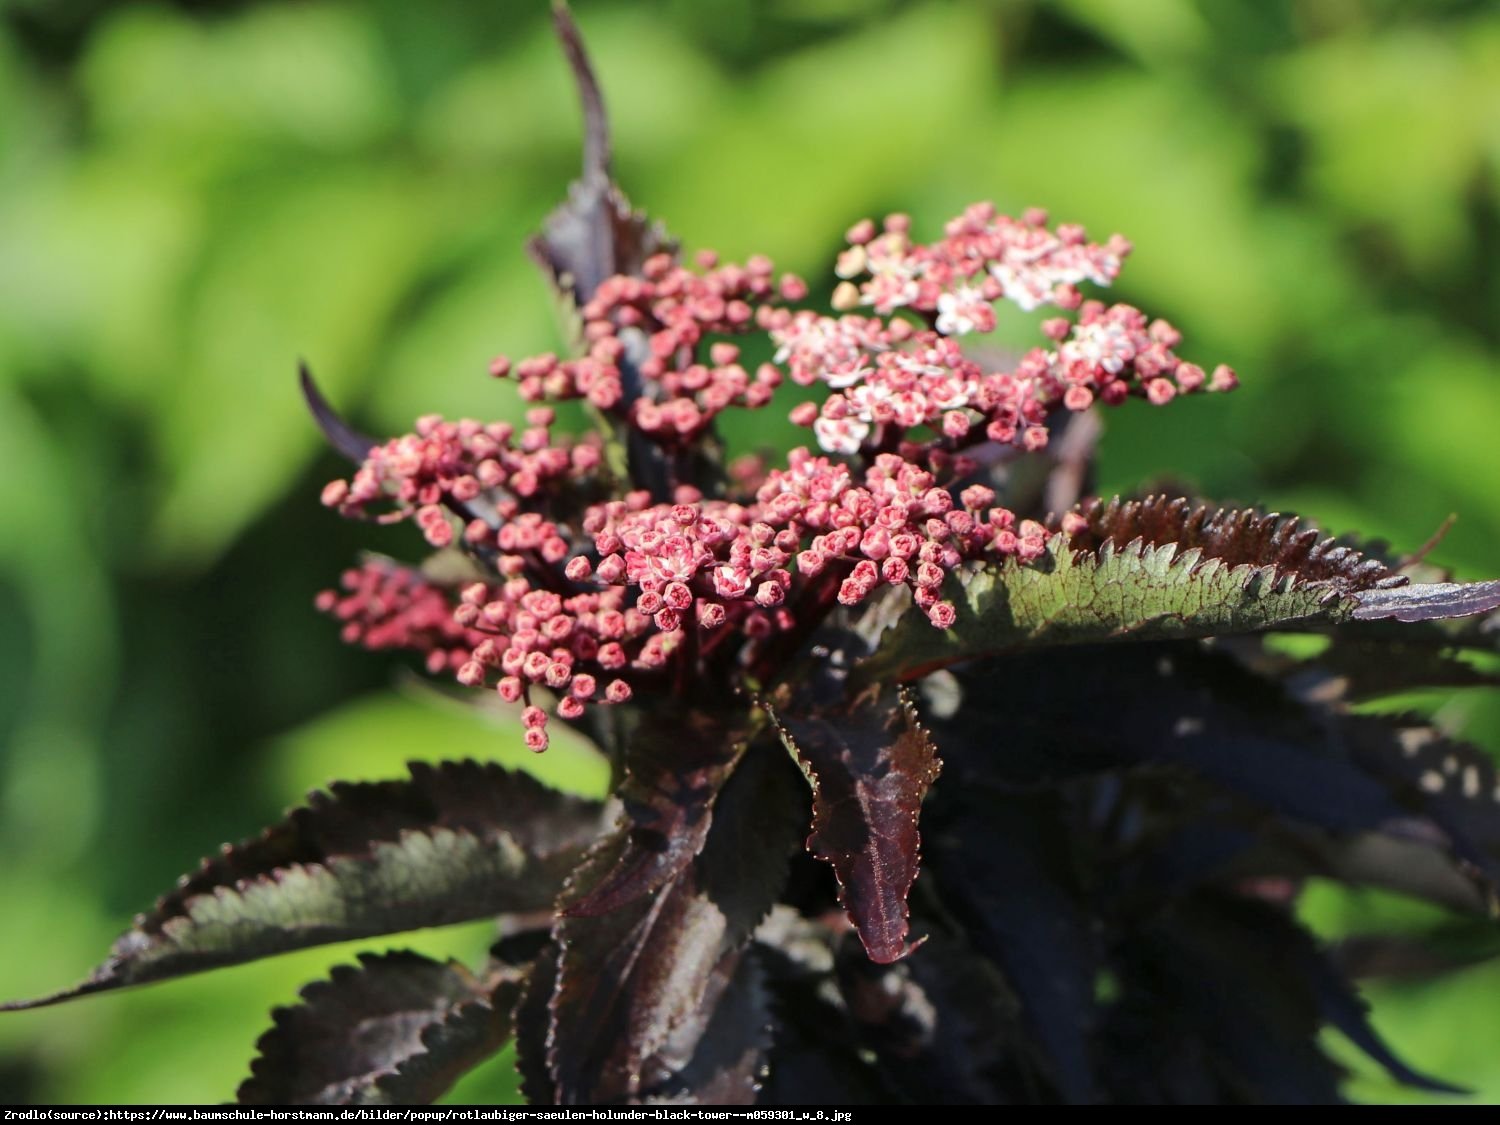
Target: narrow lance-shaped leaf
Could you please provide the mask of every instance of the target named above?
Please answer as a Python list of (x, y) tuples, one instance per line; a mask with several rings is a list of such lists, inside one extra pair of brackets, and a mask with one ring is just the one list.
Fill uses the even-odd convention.
[(833, 866), (839, 885), (839, 897), (872, 959), (886, 964), (910, 953), (907, 897), (918, 873), (920, 850), (918, 822), (921, 803), (941, 767), (932, 742), (919, 723), (912, 702), (901, 688), (876, 686), (848, 703), (835, 703), (809, 710), (796, 710), (806, 699), (772, 710), (784, 742), (802, 766), (813, 789), (813, 825), (806, 846), (815, 857)]
[(551, 791), (528, 777), (491, 764), (464, 762), (433, 766), (412, 762), (410, 780), (334, 785), (257, 838), (229, 847), (206, 861), (118, 939), (108, 959), (80, 986), (44, 998), (5, 1006), (25, 1008), (241, 962), (314, 945), (459, 922), (500, 913), (534, 911), (547, 907), (585, 844), (597, 834), (600, 819), (597, 805)]
[(335, 967), (329, 980), (316, 982), (302, 989), (300, 1005), (275, 1010), (273, 1027), (258, 1041), (259, 1055), (236, 1097), (240, 1104), (320, 1104), (327, 1105), (428, 1104), (447, 1091), (462, 1074), (497, 1051), (510, 1036), (510, 1012), (520, 987), (516, 979), (478, 980), (456, 963), (442, 964), (408, 951), (380, 955), (362, 954), (359, 967)]
[(672, 1032), (698, 1010), (714, 967), (721, 956), (726, 920), (715, 904), (698, 893), (691, 865), (652, 895), (633, 900), (599, 917), (566, 917), (566, 907), (616, 866), (626, 844), (622, 833), (595, 852), (580, 869), (563, 895), (563, 913), (554, 934), (561, 948), (558, 981), (551, 1000), (552, 1028), (548, 1043), (548, 1062), (560, 1105), (584, 1105), (635, 1099), (641, 1092), (643, 1062), (665, 1046)]
[(299, 366), (299, 384), (309, 410), (323, 435), (333, 449), (357, 465), (362, 463), (379, 442), (353, 428), (337, 413), (318, 387), (307, 364), (302, 362)]
[(1029, 646), (1211, 636), (1258, 631), (1271, 628), (1389, 617), (1423, 620), (1479, 613), (1500, 606), (1500, 583), (1406, 585), (1406, 578), (1342, 545), (1279, 516), (1209, 510), (1159, 498), (1135, 504), (1095, 504), (1084, 512), (1088, 527), (1070, 538), (1056, 536), (1044, 557), (1029, 565), (1013, 561), (965, 568), (950, 577), (947, 590), (958, 616), (949, 630), (934, 630), (921, 613), (908, 613), (880, 639), (879, 649), (860, 672), (865, 682), (892, 675), (906, 680), (975, 657)]
[(1217, 1072), (1232, 1076), (1241, 1097), (1270, 1104), (1337, 1101), (1338, 1069), (1322, 1053), (1317, 1036), (1321, 1025), (1334, 1027), (1402, 1083), (1439, 1092), (1460, 1093), (1460, 1089), (1418, 1073), (1396, 1057), (1369, 1024), (1365, 1005), (1336, 974), (1308, 933), (1285, 909), (1245, 896), (1207, 890), (1181, 900), (1170, 916), (1139, 936), (1137, 967), (1149, 965), (1152, 978), (1149, 1003), (1170, 1005), (1191, 1028), (1193, 1041), (1217, 1060)]
[[(580, 916), (570, 908), (611, 877), (633, 846), (628, 825), (594, 851), (571, 879), (559, 903), (560, 918), (553, 932), (562, 953), (552, 998), (547, 1060), (557, 1102), (565, 1105), (639, 1100), (657, 1090), (679, 1090), (706, 1077), (671, 1079), (672, 1060), (699, 1059), (697, 1042), (711, 1032), (727, 957), (738, 951), (781, 893), (785, 877), (784, 858), (794, 844), (797, 825), (766, 809), (759, 797), (779, 795), (781, 774), (761, 767), (767, 758), (794, 773), (775, 743), (762, 738), (742, 754), (724, 786), (700, 852), (649, 894), (618, 896), (612, 911)], [(738, 869), (724, 851), (749, 851), (780, 877), (740, 880), (730, 878)], [(672, 746), (685, 770), (710, 748), (680, 741)], [(704, 1048), (713, 1053), (728, 1043)]]

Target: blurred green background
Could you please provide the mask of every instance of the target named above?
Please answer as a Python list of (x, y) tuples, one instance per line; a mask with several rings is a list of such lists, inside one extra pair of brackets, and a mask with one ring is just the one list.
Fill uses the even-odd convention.
[[(0, 5), (0, 929), (0, 995), (33, 995), (74, 981), (131, 917), (218, 842), (252, 833), (325, 778), (392, 776), (407, 757), (525, 756), (513, 729), (404, 687), (392, 661), (344, 649), (310, 602), (362, 545), (415, 557), (417, 535), (342, 524), (318, 507), (319, 486), (339, 470), (304, 415), (293, 385), (294, 360), (306, 356), (333, 399), (370, 432), (396, 432), (424, 411), (497, 417), (517, 411), (512, 391), (486, 378), (487, 359), (557, 346), (550, 299), (521, 247), (576, 169), (577, 109), (540, 0), (111, 3), (107, 0), (5, 0)], [(1361, 0), (1089, 0), (902, 3), (897, 0), (577, 0), (615, 120), (619, 179), (690, 246), (757, 252), (821, 282), (850, 221), (906, 209), (928, 233), (969, 201), (990, 196), (1008, 210), (1035, 203), (1138, 244), (1118, 293), (1181, 326), (1190, 358), (1234, 364), (1245, 381), (1237, 395), (1109, 414), (1104, 488), (1171, 474), (1217, 496), (1294, 509), (1415, 548), (1453, 511), (1462, 517), (1435, 556), (1469, 578), (1500, 574), (1500, 9), (1492, 2)], [(0, 1101), (216, 1101), (232, 1096), (270, 1009), (352, 950), (335, 948), (0, 1020)], [(1482, 967), (1429, 986), (1375, 990), (1379, 1025), (1412, 1062), (1500, 1099), (1500, 968)], [(1327, 933), (1403, 914), (1362, 895), (1318, 893), (1308, 908)], [(1500, 748), (1500, 706), (1474, 695), (1440, 702), (1444, 716)], [(563, 785), (598, 790), (599, 764), (563, 746), (534, 763)], [(480, 925), (385, 943), (474, 956), (486, 939)], [(501, 1098), (512, 1085), (503, 1060), (468, 1080), (454, 1099)], [(1361, 1066), (1352, 1093), (1372, 1100), (1403, 1096)], [(773, 420), (741, 441), (785, 442), (787, 429)]]

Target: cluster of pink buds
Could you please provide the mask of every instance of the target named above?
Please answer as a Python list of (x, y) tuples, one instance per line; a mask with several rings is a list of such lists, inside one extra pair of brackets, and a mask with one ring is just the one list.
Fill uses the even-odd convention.
[[(953, 626), (957, 610), (942, 594), (951, 571), (969, 561), (1033, 561), (1046, 551), (1050, 533), (1038, 522), (1018, 519), (985, 483), (959, 483), (978, 470), (974, 447), (988, 441), (1035, 451), (1046, 444), (1051, 413), (1137, 397), (1159, 405), (1180, 394), (1233, 388), (1234, 372), (1221, 366), (1211, 374), (1175, 355), (1179, 332), (1127, 305), (1082, 301), (1079, 284), (1112, 282), (1129, 247), (1120, 237), (1095, 245), (1074, 225), (1049, 230), (1039, 211), (1013, 220), (979, 204), (952, 222), (936, 244), (914, 244), (904, 215), (855, 226), (839, 265), (834, 315), (787, 307), (807, 297), (804, 284), (758, 257), (739, 267), (702, 254), (695, 271), (657, 254), (636, 275), (607, 278), (582, 309), (584, 355), (494, 361), (492, 373), (515, 378), (526, 400), (585, 398), (658, 450), (665, 479), (585, 506), (573, 479), (606, 485), (601, 439), (554, 441), (552, 409), (532, 408), (525, 428), (425, 417), (414, 432), (374, 448), (351, 480), (330, 483), (323, 501), (347, 515), (415, 521), (435, 548), (460, 538), (492, 577), (468, 585), (458, 597), (403, 570), (373, 564), (345, 576), (346, 594), (321, 594), (319, 605), (344, 621), (351, 642), (421, 650), (432, 667), (522, 706), (527, 745), (547, 747), (547, 714), (532, 697), (545, 690), (564, 719), (578, 719), (590, 704), (622, 703), (643, 687), (688, 682), (709, 667), (759, 669), (838, 606), (859, 607), (887, 588), (903, 587), (936, 628)], [(784, 375), (794, 383), (830, 389), (821, 405), (805, 401), (791, 413), (833, 458), (798, 448), (781, 468), (730, 466), (728, 483), (678, 479), (673, 473), (704, 462), (685, 456), (728, 406), (766, 406)], [(1029, 310), (1048, 303), (1077, 313), (1041, 324), (1052, 345), (1031, 350), (1009, 371), (989, 371), (962, 351), (959, 336), (992, 330), (1002, 298)], [(777, 351), (752, 373), (729, 337), (764, 331)]]
[(544, 687), (558, 697), (557, 711), (566, 720), (582, 717), (587, 702), (622, 703), (631, 698), (632, 689), (625, 680), (606, 677), (630, 667), (650, 672), (663, 666), (670, 651), (665, 637), (651, 633), (652, 620), (627, 602), (620, 590), (563, 595), (533, 587), (525, 577), (516, 577), (497, 584), (474, 583), (465, 588), (453, 617), (476, 638), (457, 668), (457, 679), (469, 687), (493, 682), (502, 701), (527, 703), (525, 742), (536, 752), (547, 748), (546, 713), (531, 704), (531, 688)]
[(568, 446), (553, 444), (550, 431), (555, 411), (539, 407), (527, 413), (527, 427), (518, 433), (510, 423), (449, 422), (434, 414), (418, 419), (414, 433), (401, 436), (373, 449), (351, 481), (334, 480), (323, 489), (322, 502), (347, 516), (368, 516), (373, 505), (390, 506), (377, 517), (381, 523), (413, 518), (432, 547), (448, 547), (455, 535), (449, 513), (470, 513), (463, 526), (463, 541), (473, 547), (496, 546), (497, 528), (516, 515), (521, 501), (528, 500), (555, 482), (590, 473), (600, 464), (600, 444), (595, 437)]
[(932, 473), (896, 454), (878, 454), (857, 486), (845, 465), (800, 449), (792, 451), (787, 471), (773, 471), (758, 493), (759, 516), (793, 540), (807, 541), (795, 558), (799, 574), (809, 579), (833, 567), (842, 578), (837, 588), (837, 601), (849, 607), (862, 603), (881, 586), (906, 586), (934, 625), (942, 629), (953, 625), (956, 609), (939, 595), (948, 573), (964, 561), (1012, 556), (1029, 562), (1046, 549), (1048, 531), (1033, 520), (1018, 521), (1010, 510), (995, 506), (995, 491), (983, 485), (971, 485), (956, 497), (947, 489), (938, 486)]
[[(771, 260), (756, 256), (744, 265), (720, 265), (712, 253), (699, 254), (699, 273), (678, 264), (667, 254), (656, 254), (645, 263), (639, 276), (616, 276), (604, 281), (582, 311), (586, 355), (564, 362), (549, 354), (513, 364), (504, 356), (491, 363), (492, 375), (517, 378), (522, 396), (530, 401), (584, 398), (603, 411), (623, 410), (627, 423), (659, 443), (679, 446), (699, 439), (719, 413), (732, 406), (758, 408), (768, 404), (783, 375), (773, 364), (762, 364), (752, 373), (741, 365), (739, 348), (729, 341), (711, 339), (754, 331), (760, 311), (806, 297), (806, 283), (789, 274), (776, 278)], [(626, 395), (626, 365), (641, 383), (638, 394)]]
[(427, 669), (433, 673), (461, 668), (482, 636), (455, 620), (455, 604), (446, 589), (424, 578), (418, 571), (374, 558), (343, 573), (340, 590), (325, 590), (316, 597), (317, 608), (343, 622), (342, 640), (373, 650), (399, 649), (424, 653)]

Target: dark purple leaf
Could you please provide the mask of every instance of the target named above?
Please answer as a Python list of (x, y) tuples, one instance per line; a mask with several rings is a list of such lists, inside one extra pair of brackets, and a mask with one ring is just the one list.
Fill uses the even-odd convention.
[(782, 898), (788, 879), (790, 861), (805, 839), (810, 813), (808, 787), (792, 761), (775, 739), (757, 741), (736, 767), (715, 806), (714, 825), (696, 865), (702, 891), (721, 907), (730, 923), (726, 939), (732, 948), (747, 939), (773, 904)]
[(627, 833), (626, 844), (616, 866), (566, 911), (573, 916), (604, 914), (657, 889), (680, 872), (703, 848), (712, 820), (715, 801), (746, 748), (746, 718), (743, 713), (731, 714), (691, 711), (684, 714), (654, 714), (646, 716), (632, 736), (624, 758), (625, 777), (618, 791), (624, 806), (621, 828)]
[[(1208, 1049), (1238, 1100), (1272, 1104), (1336, 1101), (1339, 1070), (1322, 1052), (1317, 1038), (1323, 1025), (1335, 1027), (1402, 1083), (1443, 1093), (1459, 1090), (1416, 1073), (1397, 1058), (1370, 1027), (1364, 1005), (1334, 972), (1310, 936), (1285, 909), (1243, 896), (1206, 892), (1183, 901), (1155, 927), (1142, 934), (1122, 965), (1128, 999), (1170, 1011), (1190, 1028), (1189, 1034)], [(1146, 996), (1129, 995), (1144, 984)]]
[(643, 1101), (647, 1104), (753, 1105), (759, 1092), (771, 1043), (771, 1013), (764, 972), (751, 949), (729, 952), (714, 969), (704, 1001), (696, 1012), (644, 1066)]
[(534, 911), (549, 906), (566, 874), (601, 825), (598, 805), (549, 790), (532, 779), (493, 764), (468, 763), (410, 764), (410, 780), (335, 784), (258, 837), (223, 849), (188, 876), (117, 941), (109, 958), (82, 985), (38, 1000), (9, 1004), (6, 1009), (33, 1007), (325, 943), (448, 924), (501, 913)]
[(1340, 630), (1332, 637), (1328, 649), (1315, 657), (1302, 661), (1283, 660), (1270, 669), (1297, 697), (1316, 703), (1357, 702), (1425, 688), (1450, 688), (1500, 685), (1500, 676), (1459, 658), (1456, 650), (1446, 646), (1441, 637), (1426, 639), (1414, 635), (1418, 630), (1401, 629), (1391, 637), (1379, 640), (1354, 630)]
[(536, 957), (529, 972), (522, 981), (513, 1014), (513, 1021), (516, 1046), (516, 1067), (520, 1080), (520, 1089), (528, 1104), (533, 1106), (557, 1104), (556, 1087), (547, 1063), (547, 1054), (551, 1023), (550, 1003), (556, 984), (558, 965), (558, 949), (550, 942)]
[[(1355, 875), (1443, 902), (1472, 901), (1475, 876), (1482, 872), (1487, 885), (1500, 884), (1500, 811), (1493, 768), (1484, 754), (1418, 730), (1402, 736), (1401, 724), (1388, 717), (1350, 717), (1320, 705), (1308, 705), (1226, 656), (1187, 643), (1120, 650), (1100, 646), (992, 660), (961, 669), (953, 678), (964, 701), (952, 717), (927, 716), (935, 738), (948, 749), (949, 768), (967, 784), (989, 777), (1023, 785), (1096, 774), (1124, 766), (1173, 766), (1287, 820), (1273, 829), (1241, 819), (1241, 827), (1294, 844), (1312, 873)], [(1376, 834), (1402, 843), (1399, 863)], [(1384, 875), (1368, 861), (1382, 847)], [(1306, 828), (1334, 834), (1334, 839), (1306, 836)], [(990, 747), (1007, 747), (998, 761)]]
[(955, 673), (964, 701), (952, 719), (926, 718), (962, 783), (976, 782), (987, 776), (1018, 784), (1065, 779), (1121, 767), (1147, 765), (1180, 767), (1284, 815), (1340, 833), (1370, 831), (1407, 817), (1407, 809), (1377, 780), (1355, 767), (1322, 718), (1289, 700), (1275, 684), (1259, 679), (1229, 659), (1188, 643), (1134, 646), (1128, 649), (1099, 646), (1037, 652), (974, 664)]
[(1334, 943), (1327, 955), (1335, 971), (1345, 980), (1380, 979), (1413, 982), (1429, 980), (1471, 967), (1500, 956), (1500, 935), (1490, 918), (1465, 920), (1414, 933), (1372, 933), (1351, 935)]
[(317, 425), (332, 448), (357, 465), (364, 463), (372, 449), (381, 443), (352, 428), (338, 415), (319, 390), (307, 365), (303, 362), (299, 367), (299, 381), (305, 401)]
[[(919, 815), (922, 801), (941, 768), (933, 743), (917, 719), (914, 706), (903, 690), (889, 686), (870, 690), (850, 703), (805, 710), (779, 708), (773, 713), (787, 747), (798, 758), (813, 788), (813, 824), (806, 846), (813, 855), (834, 867), (843, 904), (872, 959), (885, 964), (910, 953), (907, 897), (916, 878), (920, 860)], [(791, 708), (806, 706), (799, 699)]]
[(726, 918), (710, 900), (698, 893), (692, 866), (649, 896), (626, 902), (611, 913), (594, 917), (569, 917), (565, 910), (616, 867), (627, 843), (623, 832), (597, 849), (573, 877), (560, 903), (564, 911), (553, 934), (561, 949), (558, 981), (551, 1000), (552, 1026), (547, 1060), (561, 1105), (588, 1105), (635, 1099), (641, 1092), (643, 1063), (666, 1046), (674, 1032), (693, 1016), (703, 1002), (714, 969), (723, 954)]
[(1446, 833), (1449, 846), (1483, 873), (1492, 899), (1500, 885), (1500, 776), (1492, 759), (1479, 748), (1448, 737), (1421, 719), (1398, 716), (1349, 716), (1339, 726), (1361, 768), (1393, 787), (1406, 805)]
[(859, 1052), (857, 1030), (837, 991), (833, 970), (832, 945), (838, 934), (780, 907), (759, 932), (753, 947), (766, 967), (771, 993), (775, 1033), (759, 1104), (771, 1106), (892, 1104), (894, 1096), (879, 1068)]
[(251, 1075), (239, 1088), (237, 1101), (249, 1105), (305, 1105), (428, 1104), (445, 1092), (465, 1072), (497, 1051), (510, 1035), (510, 1011), (519, 985), (513, 980), (480, 981), (456, 964), (442, 964), (407, 951), (382, 955), (362, 954), (359, 967), (335, 967), (330, 979), (304, 987), (299, 1005), (275, 1010), (273, 1027), (260, 1040)]
[[(931, 834), (930, 869), (943, 903), (963, 925), (975, 948), (995, 963), (1021, 1003), (1024, 1024), (1046, 1055), (1058, 1091), (1068, 1103), (1089, 1103), (1097, 1097), (1090, 1044), (1095, 1016), (1095, 982), (1101, 965), (1075, 856), (1075, 838), (1065, 798), (1054, 790), (1015, 795), (966, 789), (950, 791), (935, 810), (941, 817)], [(1004, 753), (1003, 745), (990, 744), (987, 753)]]
[[(729, 885), (737, 866), (723, 857), (722, 848), (749, 848), (775, 873), (793, 840), (784, 816), (757, 807), (757, 798), (777, 790), (776, 771), (763, 772), (756, 759), (782, 756), (779, 749), (762, 741), (745, 752), (725, 787), (703, 845), (703, 851), (647, 894), (617, 897), (611, 912), (577, 916), (570, 909), (616, 872), (634, 846), (628, 826), (595, 849), (575, 873), (559, 902), (560, 916), (553, 934), (562, 951), (557, 983), (552, 994), (548, 1063), (560, 1104), (593, 1104), (635, 1100), (648, 1094), (647, 1081), (662, 1082), (661, 1057), (687, 1058), (711, 1025), (716, 973), (721, 977), (726, 957), (738, 951), (781, 892), (782, 879), (764, 877)], [(740, 781), (740, 771), (754, 769)]]

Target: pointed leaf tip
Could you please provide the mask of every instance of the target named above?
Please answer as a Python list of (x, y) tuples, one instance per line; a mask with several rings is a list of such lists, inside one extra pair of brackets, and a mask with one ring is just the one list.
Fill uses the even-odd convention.
[(583, 169), (582, 176), (585, 181), (602, 183), (608, 181), (611, 161), (611, 144), (608, 120), (600, 87), (581, 35), (565, 0), (554, 0), (552, 7), (553, 24), (574, 77), (584, 117)]
[(356, 464), (362, 464), (369, 454), (370, 450), (381, 443), (350, 426), (340, 417), (320, 391), (307, 364), (299, 361), (299, 382), (306, 403), (317, 425), (332, 448)]
[(1367, 591), (1360, 596), (1351, 616), (1359, 620), (1393, 619), (1403, 622), (1416, 622), (1464, 617), (1488, 612), (1500, 608), (1500, 580), (1469, 583), (1430, 583)]

